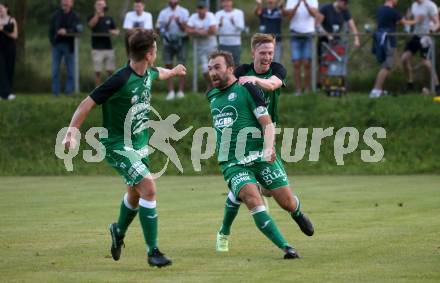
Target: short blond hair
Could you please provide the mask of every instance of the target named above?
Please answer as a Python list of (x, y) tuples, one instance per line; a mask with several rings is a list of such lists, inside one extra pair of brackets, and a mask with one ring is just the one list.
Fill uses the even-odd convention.
[(270, 34), (257, 33), (253, 35), (251, 39), (251, 46), (253, 50), (259, 46), (266, 43), (271, 43), (275, 44), (276, 41), (274, 35)]

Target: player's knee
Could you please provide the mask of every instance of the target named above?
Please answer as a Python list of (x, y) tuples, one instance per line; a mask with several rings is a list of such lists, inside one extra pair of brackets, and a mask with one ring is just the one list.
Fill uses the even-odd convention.
[(249, 209), (251, 209), (257, 206), (263, 205), (263, 201), (261, 197), (257, 191), (256, 193), (250, 192), (246, 192), (242, 194), (240, 194), (240, 197)]
[(154, 200), (156, 196), (156, 190), (155, 185), (153, 180), (148, 178), (144, 178), (139, 184), (135, 186), (136, 190), (139, 194), (141, 198), (149, 200)]

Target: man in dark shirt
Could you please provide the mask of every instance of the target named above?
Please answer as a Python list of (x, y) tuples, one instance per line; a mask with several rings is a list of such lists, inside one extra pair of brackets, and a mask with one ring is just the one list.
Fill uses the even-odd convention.
[(104, 15), (107, 8), (105, 0), (96, 0), (95, 5), (95, 14), (88, 17), (88, 24), (92, 31), (92, 38), (91, 42), (92, 46), (92, 57), (95, 74), (95, 85), (97, 86), (101, 84), (101, 73), (104, 69), (104, 65), (107, 72), (110, 76), (112, 74), (115, 68), (115, 55), (110, 36), (119, 34), (119, 32), (112, 17)]
[(376, 53), (379, 52), (380, 45), (383, 45), (384, 51), (383, 50), (384, 56), (379, 62), (381, 64), (381, 68), (377, 76), (374, 88), (370, 93), (370, 98), (377, 98), (383, 95), (384, 92), (383, 87), (385, 81), (394, 64), (394, 58), (397, 45), (396, 37), (392, 35), (388, 35), (386, 34), (396, 32), (396, 28), (397, 24), (414, 24), (414, 21), (410, 21), (403, 18), (402, 15), (394, 8), (397, 4), (397, 0), (387, 0), (377, 11), (377, 30), (374, 36), (381, 39), (381, 43), (376, 40), (374, 49)]
[(262, 0), (256, 0), (256, 6), (254, 11), (255, 15), (259, 17), (260, 21), (259, 29), (261, 33), (272, 34), (276, 37), (275, 53), (273, 60), (274, 62), (281, 63), (282, 55), (282, 39), (281, 35), (282, 31), (282, 10), (277, 0), (267, 0), (267, 6), (263, 8)]
[[(323, 51), (323, 43), (339, 39), (339, 37), (334, 35), (342, 32), (347, 29), (346, 24), (353, 35), (354, 33), (354, 45), (357, 49), (360, 45), (360, 40), (358, 35), (358, 31), (355, 23), (348, 8), (349, 0), (338, 0), (334, 2), (326, 4), (321, 6), (320, 12), (322, 16), (321, 27), (321, 31), (326, 35), (319, 38), (318, 50), (318, 54), (319, 62), (321, 59), (321, 55)], [(318, 81), (321, 80), (319, 75)]]
[(52, 47), (52, 91), (53, 95), (58, 96), (60, 92), (60, 64), (63, 57), (66, 65), (67, 75), (65, 89), (65, 94), (70, 95), (74, 90), (74, 38), (73, 33), (79, 32), (79, 24), (80, 22), (78, 14), (72, 10), (73, 4), (73, 0), (61, 0), (61, 8), (56, 11), (52, 16), (50, 22), (49, 37)]
[[(349, 0), (338, 0), (333, 3), (325, 4), (320, 8), (320, 12), (323, 17), (321, 25), (323, 30), (326, 34), (339, 33), (344, 30), (344, 25), (347, 24), (349, 29), (354, 35), (354, 45), (359, 48), (360, 42), (357, 29), (354, 21), (348, 8)], [(329, 34), (328, 37), (333, 38)]]

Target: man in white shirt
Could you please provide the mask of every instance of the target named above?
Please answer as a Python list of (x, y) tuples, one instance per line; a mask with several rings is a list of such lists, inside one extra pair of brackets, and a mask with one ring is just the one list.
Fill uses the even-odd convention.
[[(311, 33), (315, 32), (316, 26), (316, 22), (320, 22), (322, 17), (318, 10), (318, 0), (288, 0), (283, 14), (290, 19), (290, 25), (289, 23), (290, 32), (295, 34), (294, 35), (291, 40), (291, 56), (294, 67), (294, 71), (296, 94), (298, 96), (302, 94), (302, 90), (309, 92), (311, 88), (310, 78), (311, 74), (312, 42), (313, 44)], [(304, 81), (301, 80), (301, 70), (304, 66)]]
[(153, 21), (151, 13), (145, 12), (144, 9), (144, 5), (142, 1), (143, 0), (135, 0), (134, 3), (134, 11), (127, 12), (123, 23), (123, 28), (126, 30), (130, 30), (135, 28), (139, 28), (148, 30), (152, 30), (153, 28)]
[(440, 96), (440, 88), (438, 78), (436, 73), (432, 71), (432, 65), (429, 56), (431, 48), (435, 48), (432, 44), (432, 39), (426, 35), (439, 29), (439, 21), (438, 8), (436, 4), (429, 0), (415, 0), (412, 5), (410, 11), (411, 18), (413, 18), (416, 22), (414, 29), (414, 35), (406, 44), (404, 53), (402, 55), (402, 63), (407, 74), (408, 78), (407, 87), (407, 91), (414, 91), (412, 67), (411, 62), (412, 56), (419, 52), (422, 59), (422, 65), (425, 66), (429, 73), (433, 75), (432, 80), (433, 78), (436, 88), (436, 94)]
[(240, 66), (241, 42), (241, 33), (245, 27), (244, 18), (244, 14), (242, 10), (236, 9), (233, 6), (233, 0), (222, 0), (221, 2), (223, 9), (216, 12), (215, 16), (218, 22), (219, 46), (219, 50), (228, 51), (233, 55), (235, 66)]
[[(189, 11), (178, 4), (179, 0), (169, 0), (168, 7), (164, 8), (159, 14), (156, 26), (158, 28), (163, 39), (163, 62), (166, 68), (171, 69), (173, 68), (173, 59), (176, 58), (177, 64), (185, 65), (187, 56), (188, 44), (188, 37), (185, 31), (187, 22), (189, 18)], [(185, 77), (179, 77), (179, 89), (176, 95), (172, 78), (168, 80), (168, 94), (166, 98), (167, 100), (171, 100), (175, 98), (184, 98)]]
[(145, 12), (144, 7), (142, 0), (134, 0), (134, 11), (127, 12), (124, 19), (123, 25), (123, 29), (126, 30), (125, 43), (126, 51), (128, 55), (128, 39), (130, 34), (134, 29), (138, 28), (148, 30), (153, 30), (153, 21), (151, 13)]
[(210, 77), (208, 73), (208, 59), (209, 55), (217, 49), (217, 40), (216, 36), (217, 28), (218, 23), (213, 13), (209, 12), (206, 6), (206, 2), (202, 0), (197, 3), (197, 12), (191, 15), (187, 23), (187, 32), (195, 37), (196, 42), (195, 46), (197, 51), (197, 62), (201, 67), (203, 75), (207, 84), (207, 90), (212, 89), (212, 83)]

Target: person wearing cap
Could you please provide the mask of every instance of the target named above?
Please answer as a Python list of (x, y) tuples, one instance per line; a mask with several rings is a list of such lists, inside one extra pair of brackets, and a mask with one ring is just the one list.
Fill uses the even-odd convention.
[[(172, 69), (173, 65), (173, 59), (176, 58), (177, 63), (180, 64), (185, 65), (187, 56), (188, 44), (188, 37), (185, 31), (187, 22), (189, 18), (189, 11), (185, 8), (179, 5), (179, 0), (169, 0), (168, 6), (162, 10), (159, 14), (156, 26), (158, 28), (163, 39), (163, 61), (166, 68)], [(175, 92), (173, 79), (168, 79), (168, 94), (166, 98), (168, 100), (172, 100), (175, 98), (184, 98), (185, 77), (179, 77), (179, 88), (177, 93)]]
[(208, 11), (205, 1), (199, 1), (197, 4), (197, 12), (191, 15), (187, 23), (187, 33), (195, 37), (196, 43), (195, 45), (197, 53), (197, 62), (201, 67), (203, 75), (207, 84), (207, 90), (212, 89), (212, 83), (208, 73), (208, 57), (211, 53), (217, 49), (217, 40), (216, 35), (218, 22), (216, 18), (213, 13)]
[(221, 3), (223, 9), (218, 11), (215, 15), (218, 22), (219, 46), (219, 50), (227, 51), (232, 54), (236, 66), (240, 66), (241, 44), (241, 32), (245, 29), (245, 25), (244, 14), (242, 10), (234, 8), (232, 0), (222, 0)]

